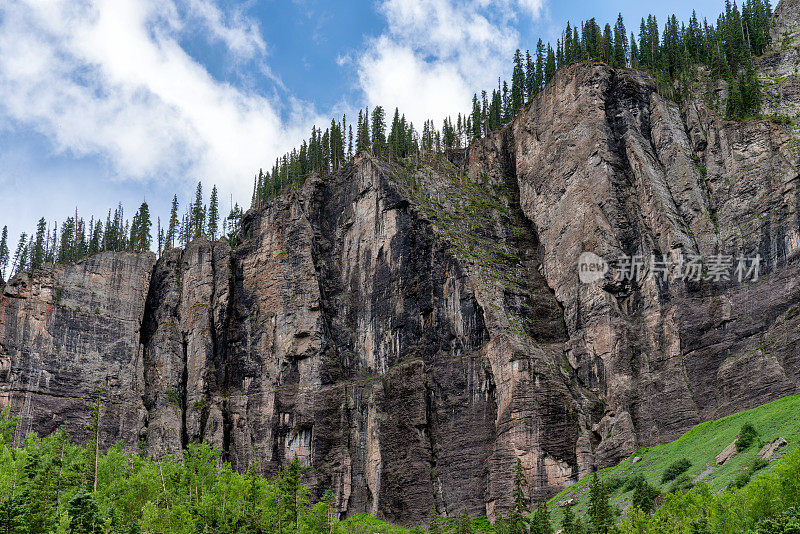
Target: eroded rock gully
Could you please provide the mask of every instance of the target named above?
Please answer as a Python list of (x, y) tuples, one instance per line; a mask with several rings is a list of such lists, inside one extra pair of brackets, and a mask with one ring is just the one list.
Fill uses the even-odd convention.
[[(22, 417), (19, 432), (51, 433), (63, 425), (79, 440), (84, 439), (88, 400), (99, 385), (103, 388), (102, 436), (106, 446), (120, 439), (153, 455), (180, 454), (186, 443), (204, 441), (220, 447), (237, 470), (256, 462), (264, 474), (273, 475), (296, 454), (315, 469), (308, 481), (316, 495), (332, 487), (338, 508), (347, 514), (366, 511), (403, 524), (424, 520), (434, 501), (441, 513), (505, 514), (517, 458), (521, 459), (535, 498), (545, 498), (599, 466), (614, 464), (641, 446), (670, 441), (695, 424), (797, 392), (800, 379), (800, 296), (797, 247), (800, 228), (797, 139), (789, 128), (765, 121), (725, 122), (696, 100), (681, 108), (660, 96), (647, 76), (598, 64), (577, 64), (564, 69), (509, 127), (450, 155), (397, 164), (363, 154), (330, 178), (311, 177), (304, 186), (246, 214), (239, 247), (197, 239), (182, 250), (167, 250), (158, 260), (151, 254), (103, 253), (79, 263), (13, 279), (5, 287), (0, 305), (0, 401)], [(673, 277), (664, 283), (578, 282), (577, 257), (585, 250), (610, 258), (620, 254), (761, 254), (765, 271), (755, 283), (688, 283)]]

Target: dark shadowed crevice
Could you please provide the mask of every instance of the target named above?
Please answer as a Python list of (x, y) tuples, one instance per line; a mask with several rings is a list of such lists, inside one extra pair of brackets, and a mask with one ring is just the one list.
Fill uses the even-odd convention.
[[(206, 368), (205, 372), (207, 375), (209, 363), (212, 369), (221, 358), (219, 351), (219, 334), (217, 330), (214, 311), (217, 297), (217, 288), (218, 278), (216, 268), (215, 244), (211, 241), (210, 246), (210, 260), (212, 276), (211, 291), (208, 310), (209, 331), (211, 344), (211, 361), (206, 363)], [(206, 426), (209, 414), (210, 404), (208, 401), (211, 397), (210, 384), (209, 376), (204, 376), (203, 385), (200, 420), (200, 440), (204, 440)]]
[[(221, 411), (223, 423), (222, 428), (222, 455), (225, 460), (231, 461), (231, 444), (232, 422), (229, 400), (231, 385), (229, 362), (231, 355), (231, 344), (227, 334), (233, 331), (233, 320), (237, 295), (236, 286), (239, 275), (235, 252), (231, 249), (230, 256), (228, 284), (228, 299), (222, 337), (216, 336), (213, 354), (217, 368), (218, 387), (222, 397)], [(217, 332), (214, 324), (212, 311), (212, 331)], [(214, 275), (216, 281), (216, 270)]]
[(431, 491), (433, 496), (433, 503), (439, 513), (443, 515), (448, 515), (447, 505), (438, 490), (439, 486), (438, 461), (438, 427), (436, 419), (436, 387), (433, 376), (433, 370), (429, 368), (425, 376), (426, 426), (424, 430), (427, 438), (429, 450)]
[(187, 414), (187, 396), (188, 374), (188, 336), (187, 332), (183, 332), (181, 341), (182, 357), (182, 369), (179, 390), (179, 397), (181, 416), (181, 427), (180, 432), (182, 449), (186, 449), (188, 445)]
[(516, 168), (516, 151), (513, 145), (513, 132), (509, 131), (504, 132), (503, 147), (503, 176), (506, 188), (510, 193), (510, 208), (521, 230), (517, 236), (512, 236), (514, 246), (519, 251), (520, 259), (534, 288), (534, 298), (527, 299), (522, 305), (534, 312), (529, 315), (538, 319), (544, 315), (545, 320), (525, 321), (526, 331), (539, 342), (551, 342), (566, 341), (568, 337), (564, 306), (556, 297), (555, 292), (539, 270), (544, 254), (540, 241), (538, 230), (535, 224), (522, 209), (520, 188)]

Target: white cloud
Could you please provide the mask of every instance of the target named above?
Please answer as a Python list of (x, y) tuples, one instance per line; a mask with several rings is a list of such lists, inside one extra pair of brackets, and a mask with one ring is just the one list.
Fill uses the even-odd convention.
[(192, 21), (181, 14), (187, 6), (214, 40), (221, 42), (238, 58), (265, 55), (266, 47), (256, 24), (239, 13), (225, 15), (212, 0), (191, 0), (183, 4), (162, 0), (5, 0), (0, 8), (0, 116), (6, 121), (30, 127), (47, 136), (60, 152), (105, 157), (120, 177), (215, 182), (241, 199), (248, 199), (252, 173), (299, 142), (315, 118), (299, 103), (290, 101), (286, 119), (282, 121), (280, 104), (276, 100), (217, 81), (179, 46), (181, 31), (192, 30)]
[(542, 12), (544, 2), (541, 0), (519, 0), (518, 4), (521, 9), (527, 12), (528, 15), (535, 19), (540, 17)]
[(489, 90), (497, 85), (497, 76), (505, 74), (520, 37), (513, 24), (521, 11), (533, 18), (539, 18), (543, 0), (381, 0), (379, 10), (387, 19), (387, 32), (371, 41), (358, 60), (359, 81), (370, 106), (382, 105), (392, 110), (396, 106), (417, 125), (430, 118), (438, 123), (445, 117), (471, 111), (471, 96), (483, 88)]
[[(261, 37), (258, 25), (253, 21), (243, 16), (240, 11), (235, 11), (227, 16), (211, 1), (205, 0), (189, 0), (190, 13), (202, 20), (211, 33), (213, 37), (223, 42), (229, 50), (245, 58), (249, 58), (266, 52), (266, 44)], [(230, 20), (229, 24), (226, 19)]]

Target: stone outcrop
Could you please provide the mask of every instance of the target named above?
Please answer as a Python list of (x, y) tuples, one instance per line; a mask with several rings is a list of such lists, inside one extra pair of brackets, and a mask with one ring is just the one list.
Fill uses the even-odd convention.
[(726, 463), (738, 454), (738, 450), (736, 444), (736, 440), (734, 440), (719, 453), (715, 458), (715, 465), (723, 465)]
[[(88, 403), (99, 386), (103, 390), (102, 437), (106, 446), (120, 439), (155, 456), (180, 453), (188, 443), (204, 441), (219, 447), (237, 470), (254, 465), (271, 476), (295, 456), (314, 469), (307, 481), (316, 497), (330, 487), (342, 513), (372, 512), (397, 523), (425, 520), (433, 502), (441, 513), (505, 514), (510, 503), (514, 466), (520, 459), (535, 499), (547, 497), (598, 467), (614, 464), (639, 448), (673, 440), (693, 425), (797, 392), (800, 381), (800, 200), (797, 135), (790, 126), (769, 121), (727, 122), (699, 97), (682, 106), (661, 98), (649, 76), (633, 71), (584, 62), (563, 69), (513, 123), (464, 149), (395, 163), (363, 154), (330, 177), (312, 176), (304, 185), (246, 213), (236, 246), (201, 239), (160, 255), (103, 253), (78, 264), (13, 278), (5, 287), (0, 305), (0, 402), (21, 416), (20, 432), (51, 433), (64, 425), (77, 440), (85, 439)], [(761, 256), (762, 268), (758, 281), (685, 281), (672, 269), (664, 280), (619, 281), (617, 267), (591, 283), (580, 283), (577, 262), (583, 251), (608, 259), (623, 255), (674, 259), (691, 255)], [(762, 76), (785, 70), (791, 47), (760, 65)], [(779, 6), (784, 25), (793, 11)]]
[(767, 460), (771, 459), (776, 453), (780, 449), (788, 444), (785, 438), (779, 437), (771, 442), (767, 443), (759, 450), (758, 455), (761, 459)]

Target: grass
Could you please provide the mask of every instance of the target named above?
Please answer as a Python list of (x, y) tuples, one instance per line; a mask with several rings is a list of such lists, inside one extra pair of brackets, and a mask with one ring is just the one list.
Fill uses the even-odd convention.
[(358, 513), (340, 522), (338, 526), (345, 532), (349, 534), (372, 534), (376, 533), (387, 534), (407, 534), (411, 530), (385, 522), (369, 514), (363, 513)]
[[(611, 494), (610, 501), (620, 514), (629, 508), (632, 495), (632, 485), (623, 483), (639, 473), (651, 484), (666, 494), (676, 482), (686, 483), (688, 475), (691, 482), (703, 474), (702, 479), (709, 484), (712, 491), (719, 491), (737, 482), (741, 484), (749, 477), (753, 479), (770, 470), (775, 462), (764, 463), (758, 461), (757, 454), (763, 444), (780, 437), (786, 438), (788, 445), (778, 451), (777, 456), (781, 456), (800, 445), (800, 395), (791, 395), (753, 409), (737, 413), (724, 418), (699, 424), (671, 443), (653, 447), (641, 448), (617, 466), (599, 471), (601, 480), (610, 480), (617, 486), (620, 479), (624, 482)], [(566, 499), (574, 499), (576, 503), (574, 510), (577, 516), (587, 512), (589, 485), (592, 477), (586, 477), (575, 484), (565, 489), (549, 501), (555, 525), (559, 525), (563, 513), (557, 502)], [(715, 466), (715, 457), (726, 447), (736, 440), (742, 427), (748, 423), (756, 430), (757, 436), (753, 445), (736, 455), (723, 466)], [(668, 468), (685, 458), (689, 460), (691, 466), (672, 483), (662, 484), (662, 476)], [(640, 461), (633, 463), (634, 457), (641, 457)]]
[[(335, 530), (349, 534), (424, 534), (428, 525), (419, 525), (412, 528), (406, 528), (386, 522), (366, 513), (358, 513), (340, 522)], [(495, 528), (484, 515), (471, 519), (473, 533), (495, 534)], [(442, 532), (454, 532), (456, 517), (440, 517), (437, 521)]]
[(473, 180), (464, 169), (455, 167), (443, 155), (427, 154), (415, 161), (408, 160), (387, 166), (387, 170), (399, 178), (398, 185), (414, 207), (452, 247), (451, 251), (462, 261), (462, 265), (469, 274), (474, 276), (480, 289), (493, 301), (487, 305), (496, 310), (503, 309), (503, 330), (510, 335), (529, 337), (536, 325), (527, 311), (503, 303), (504, 292), (533, 300), (527, 281), (529, 275), (519, 252), (526, 236), (514, 193), (502, 176), (491, 177), (483, 173)]

